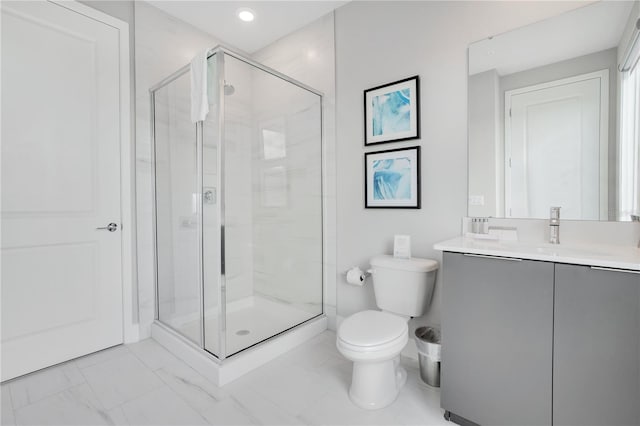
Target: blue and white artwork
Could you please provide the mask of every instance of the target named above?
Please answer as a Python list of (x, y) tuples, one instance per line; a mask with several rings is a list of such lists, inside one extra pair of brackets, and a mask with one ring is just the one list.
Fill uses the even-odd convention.
[(377, 160), (373, 160), (373, 196), (374, 200), (407, 200), (411, 198), (411, 163), (409, 158), (405, 157), (391, 159)]
[(419, 77), (415, 76), (407, 79), (392, 83), (365, 91), (365, 145), (420, 138), (419, 113)]
[(409, 148), (365, 153), (366, 198), (364, 207), (371, 208), (420, 208), (420, 146)]
[(406, 88), (377, 96), (373, 97), (372, 103), (373, 136), (409, 131), (411, 127), (410, 119), (411, 115), (411, 108), (410, 89)]

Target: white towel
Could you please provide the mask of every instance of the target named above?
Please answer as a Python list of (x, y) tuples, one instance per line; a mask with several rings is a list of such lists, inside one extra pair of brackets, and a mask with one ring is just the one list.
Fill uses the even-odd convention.
[(208, 49), (201, 52), (193, 58), (190, 64), (191, 101), (191, 120), (194, 124), (199, 121), (203, 121), (206, 117), (209, 111), (209, 106), (207, 88), (207, 63)]

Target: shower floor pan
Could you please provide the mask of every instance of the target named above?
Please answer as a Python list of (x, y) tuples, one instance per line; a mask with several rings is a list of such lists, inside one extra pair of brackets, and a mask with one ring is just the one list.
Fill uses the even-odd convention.
[[(323, 314), (314, 317), (307, 311), (298, 307), (259, 296), (254, 296), (228, 304), (227, 313), (227, 330), (226, 337), (228, 358), (221, 360), (203, 349), (171, 328), (156, 320), (152, 326), (152, 338), (206, 377), (221, 386), (230, 382), (301, 344), (327, 329), (327, 318)], [(205, 342), (217, 342), (219, 329), (217, 315), (212, 314), (205, 317)], [(198, 321), (191, 321), (179, 327), (181, 333), (190, 336), (199, 332)], [(218, 349), (206, 345), (213, 352)]]

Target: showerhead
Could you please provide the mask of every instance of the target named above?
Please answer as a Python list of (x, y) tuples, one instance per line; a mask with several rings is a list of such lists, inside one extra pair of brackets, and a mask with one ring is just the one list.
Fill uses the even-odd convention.
[(230, 84), (225, 84), (224, 87), (224, 93), (226, 96), (230, 96), (234, 94), (235, 90), (234, 86)]

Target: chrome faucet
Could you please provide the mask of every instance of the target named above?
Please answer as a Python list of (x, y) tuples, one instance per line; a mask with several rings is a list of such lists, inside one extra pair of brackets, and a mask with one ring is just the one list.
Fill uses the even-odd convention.
[(550, 234), (549, 243), (554, 244), (559, 244), (560, 242), (559, 236), (560, 220), (560, 207), (551, 207), (550, 212), (550, 219), (549, 223), (550, 229)]
[[(632, 222), (640, 222), (640, 214), (632, 214), (630, 215)], [(640, 248), (640, 239), (639, 239), (637, 247)]]

